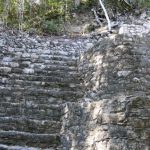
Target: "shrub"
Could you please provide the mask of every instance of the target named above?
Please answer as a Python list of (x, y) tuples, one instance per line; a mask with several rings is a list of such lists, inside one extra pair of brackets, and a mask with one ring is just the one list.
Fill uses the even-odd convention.
[(62, 32), (62, 28), (61, 25), (60, 25), (58, 20), (53, 20), (55, 19), (51, 20), (49, 20), (51, 21), (47, 20), (43, 22), (41, 27), (43, 32), (50, 34), (57, 34), (61, 32)]
[(113, 9), (117, 9), (119, 11), (133, 10), (134, 8), (138, 9), (149, 8), (150, 6), (150, 0), (105, 0), (105, 4), (108, 8)]
[(61, 17), (59, 16), (64, 16), (64, 11), (62, 11), (59, 9), (54, 9), (47, 11), (45, 14), (45, 19), (47, 20), (54, 19), (58, 19)]

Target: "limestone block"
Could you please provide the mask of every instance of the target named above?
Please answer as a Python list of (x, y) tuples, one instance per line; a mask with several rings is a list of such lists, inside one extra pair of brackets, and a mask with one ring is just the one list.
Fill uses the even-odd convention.
[(24, 58), (29, 58), (30, 56), (30, 54), (28, 53), (23, 53), (22, 56)]
[(38, 59), (39, 57), (40, 56), (35, 53), (32, 53), (31, 55), (31, 59)]
[(144, 27), (150, 30), (150, 22), (147, 22), (143, 24)]
[(0, 81), (3, 83), (7, 83), (8, 85), (9, 81), (8, 78), (2, 78)]
[(119, 113), (115, 113), (117, 114), (113, 113), (103, 113), (102, 116), (98, 116), (101, 117), (98, 119), (101, 119), (101, 123), (103, 124), (114, 123), (118, 124), (116, 123), (120, 123), (124, 121), (126, 117), (125, 118), (125, 113), (123, 112)]
[(34, 69), (26, 68), (22, 70), (24, 71), (23, 72), (26, 74), (34, 74)]
[(119, 76), (117, 77), (126, 77), (132, 72), (130, 71), (118, 71), (117, 75)]
[(9, 73), (10, 73), (12, 69), (9, 67), (0, 67), (0, 72)]
[(131, 37), (136, 36), (136, 35), (140, 37), (142, 37), (144, 35), (149, 33), (149, 29), (144, 27), (145, 26), (136, 25), (132, 24), (130, 25), (124, 24), (120, 27), (119, 32), (120, 35), (125, 35)]
[(12, 60), (12, 58), (10, 57), (3, 57), (2, 61), (5, 62), (11, 62)]
[(13, 62), (11, 62), (10, 65), (12, 68), (19, 67), (19, 63)]
[(93, 43), (87, 43), (86, 46), (87, 49), (90, 49), (94, 46)]

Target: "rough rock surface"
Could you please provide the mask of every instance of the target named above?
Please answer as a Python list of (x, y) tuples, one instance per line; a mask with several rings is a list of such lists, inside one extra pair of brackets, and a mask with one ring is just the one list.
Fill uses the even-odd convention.
[(65, 102), (77, 102), (79, 98), (83, 98), (83, 93), (80, 79), (81, 79), (77, 66), (77, 61), (79, 57), (80, 50), (84, 51), (89, 43), (89, 40), (84, 38), (77, 38), (50, 37), (52, 38), (46, 37), (30, 36), (25, 33), (19, 33), (16, 31), (1, 31), (0, 34), (0, 145), (0, 149), (20, 149), (17, 147), (11, 147), (16, 145), (22, 147), (35, 147), (45, 149), (62, 149), (61, 144), (61, 140), (62, 120), (64, 113)]
[(143, 27), (135, 26), (123, 25), (120, 29), (118, 34), (109, 35), (105, 37), (100, 37), (103, 35), (96, 35), (86, 38), (69, 38), (61, 37), (57, 38), (41, 37), (32, 37), (24, 33), (18, 33), (11, 31), (0, 32), (0, 149), (7, 150), (37, 150), (41, 149), (58, 150), (150, 150), (150, 55), (150, 33), (147, 29), (143, 31), (142, 37), (138, 32)]
[[(69, 132), (67, 129), (68, 134), (72, 135), (72, 144), (74, 149), (97, 150), (142, 150), (140, 149), (149, 150), (150, 148), (150, 31), (143, 35), (139, 29), (144, 27), (124, 25), (125, 30), (117, 35), (115, 35), (101, 39), (93, 48), (85, 52), (81, 55), (79, 67), (80, 71), (83, 76), (85, 91), (84, 102), (79, 105), (72, 104), (68, 105), (70, 112), (70, 118), (77, 118), (69, 122), (69, 124), (66, 128), (70, 128)], [(144, 29), (142, 33), (146, 33)], [(142, 34), (139, 36), (139, 31)]]

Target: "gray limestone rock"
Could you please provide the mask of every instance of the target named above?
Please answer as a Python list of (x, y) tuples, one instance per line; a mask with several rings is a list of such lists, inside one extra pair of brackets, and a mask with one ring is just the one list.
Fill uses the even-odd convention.
[(139, 25), (125, 25), (120, 26), (119, 34), (103, 36), (101, 39), (99, 35), (91, 37), (78, 38), (80, 39), (65, 37), (43, 37), (37, 36), (33, 37), (26, 34), (12, 35), (8, 31), (0, 34), (0, 45), (1, 49), (0, 54), (0, 143), (0, 149), (13, 150), (106, 150), (150, 150), (150, 107), (150, 61), (149, 52), (150, 44), (149, 39), (150, 35), (147, 27)]

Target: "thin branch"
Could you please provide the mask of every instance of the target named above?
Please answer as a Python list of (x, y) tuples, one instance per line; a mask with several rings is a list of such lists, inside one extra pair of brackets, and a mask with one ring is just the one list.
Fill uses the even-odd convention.
[(104, 12), (108, 25), (108, 30), (111, 31), (111, 24), (108, 14), (102, 1), (103, 0), (99, 0), (99, 2)]
[(102, 24), (97, 14), (95, 9), (93, 8), (92, 10), (94, 14), (96, 20), (101, 27), (102, 25)]

